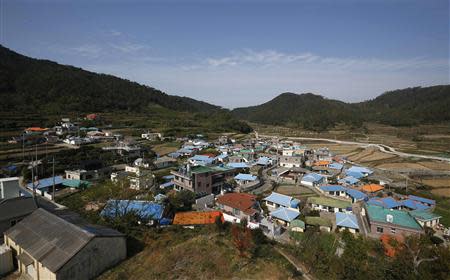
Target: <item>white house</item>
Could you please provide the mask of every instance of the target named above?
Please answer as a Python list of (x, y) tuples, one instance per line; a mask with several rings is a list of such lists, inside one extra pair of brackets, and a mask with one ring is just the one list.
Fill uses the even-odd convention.
[(327, 181), (326, 177), (316, 173), (309, 173), (302, 177), (301, 181), (299, 182), (303, 185), (307, 186), (314, 187), (318, 186), (327, 182)]

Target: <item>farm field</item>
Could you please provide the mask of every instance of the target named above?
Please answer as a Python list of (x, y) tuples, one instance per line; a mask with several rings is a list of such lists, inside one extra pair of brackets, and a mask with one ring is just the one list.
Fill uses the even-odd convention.
[(302, 198), (312, 196), (316, 196), (316, 195), (313, 191), (306, 187), (290, 184), (280, 184), (276, 189), (275, 191), (279, 193), (291, 196), (298, 198)]

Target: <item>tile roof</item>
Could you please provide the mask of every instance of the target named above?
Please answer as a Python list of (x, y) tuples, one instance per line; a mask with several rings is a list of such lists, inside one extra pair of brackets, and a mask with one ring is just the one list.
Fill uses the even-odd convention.
[(233, 208), (242, 211), (247, 214), (253, 214), (257, 211), (253, 208), (257, 202), (256, 200), (256, 196), (250, 194), (244, 193), (227, 193), (223, 195), (222, 195), (217, 198), (216, 203), (228, 206)]
[(387, 219), (387, 215), (392, 215), (393, 219), (392, 224), (416, 230), (422, 230), (421, 226), (417, 222), (408, 212), (399, 210), (386, 209), (380, 206), (370, 205), (366, 205), (367, 212), (369, 221), (373, 221), (388, 224)]
[(321, 205), (338, 208), (345, 209), (351, 207), (351, 203), (346, 201), (338, 200), (326, 197), (309, 197), (307, 201), (309, 203)]
[(300, 201), (290, 196), (274, 192), (272, 192), (268, 197), (264, 198), (264, 200), (269, 201), (273, 203), (279, 204), (279, 205), (290, 208), (290, 207), (295, 208), (297, 208), (300, 202)]
[(270, 216), (287, 222), (291, 222), (292, 221), (300, 215), (300, 212), (287, 208), (283, 207), (279, 207), (279, 208), (271, 212), (270, 211)]
[(191, 212), (180, 212), (176, 213), (173, 222), (174, 225), (198, 225), (211, 224), (215, 223), (217, 217), (221, 217), (222, 223), (224, 220), (223, 215), (220, 211), (216, 211), (198, 212), (193, 211)]
[(359, 227), (357, 219), (355, 215), (351, 213), (345, 213), (337, 212), (335, 213), (336, 219), (336, 225), (338, 226), (355, 229), (359, 229)]
[(349, 196), (357, 200), (363, 200), (367, 198), (367, 195), (364, 193), (360, 191), (353, 189), (347, 189), (346, 192)]

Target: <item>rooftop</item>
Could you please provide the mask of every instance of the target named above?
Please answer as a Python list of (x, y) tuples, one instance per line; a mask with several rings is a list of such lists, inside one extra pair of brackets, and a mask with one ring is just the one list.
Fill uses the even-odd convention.
[(128, 213), (134, 213), (140, 217), (144, 219), (148, 219), (157, 220), (161, 219), (165, 208), (161, 205), (150, 201), (134, 200), (108, 200), (108, 201), (104, 209), (102, 210), (101, 215), (112, 218), (113, 217), (126, 215)]
[(293, 197), (282, 194), (276, 192), (272, 192), (268, 197), (264, 198), (264, 200), (269, 201), (273, 203), (275, 203), (285, 207), (291, 208), (297, 208), (300, 202), (298, 199), (293, 198)]
[(355, 215), (351, 213), (345, 213), (337, 212), (336, 214), (335, 212), (336, 220), (336, 225), (338, 226), (355, 229), (359, 229), (359, 227), (357, 219)]
[(255, 212), (253, 208), (255, 205), (257, 201), (256, 200), (256, 196), (250, 194), (244, 193), (227, 193), (218, 197), (216, 202), (219, 204), (225, 205), (231, 207), (235, 209), (238, 209), (248, 214), (252, 214)]
[(376, 184), (370, 184), (362, 186), (361, 190), (365, 192), (372, 193), (380, 191), (384, 189), (384, 187), (380, 185)]
[(386, 209), (380, 206), (370, 205), (366, 206), (368, 216), (370, 221), (374, 221), (382, 223), (387, 223), (387, 215), (392, 215), (392, 224), (400, 226), (417, 230), (421, 230), (421, 227), (416, 221), (408, 212), (399, 210)]
[(321, 186), (320, 189), (325, 192), (338, 191), (344, 191), (348, 190), (344, 187), (340, 185), (329, 185), (327, 186)]
[(283, 207), (279, 207), (279, 208), (271, 212), (270, 211), (270, 216), (288, 222), (290, 222), (297, 218), (300, 214), (300, 212), (287, 208)]

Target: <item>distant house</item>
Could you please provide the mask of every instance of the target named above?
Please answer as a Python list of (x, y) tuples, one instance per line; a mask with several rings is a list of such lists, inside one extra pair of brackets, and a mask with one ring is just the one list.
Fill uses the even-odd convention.
[(164, 156), (156, 159), (153, 163), (156, 169), (160, 169), (165, 168), (172, 166), (177, 162), (174, 158), (166, 156)]
[(257, 183), (259, 182), (258, 177), (250, 174), (246, 174), (240, 173), (234, 177), (234, 179), (238, 185), (238, 186), (242, 186), (253, 183)]
[(281, 156), (279, 159), (279, 166), (284, 167), (290, 168), (295, 167), (302, 167), (303, 159), (303, 157), (301, 156)]
[(349, 172), (354, 172), (363, 174), (363, 176), (367, 176), (373, 174), (373, 171), (365, 167), (353, 166), (346, 171)]
[(423, 233), (423, 229), (413, 216), (411, 216), (408, 212), (399, 210), (387, 209), (380, 206), (372, 205), (366, 205), (367, 217), (370, 229), (372, 234), (380, 236), (385, 233), (395, 235), (415, 235)]
[(436, 201), (434, 200), (425, 198), (412, 195), (410, 195), (409, 194), (408, 199), (418, 202), (419, 202), (426, 205), (430, 207), (434, 207), (436, 205)]
[(373, 194), (381, 191), (384, 190), (384, 187), (380, 185), (376, 184), (369, 184), (367, 185), (363, 185), (361, 189), (363, 191), (370, 194)]
[(309, 173), (302, 177), (300, 184), (301, 182), (301, 184), (306, 186), (315, 187), (320, 185), (326, 183), (326, 177), (316, 173)]
[[(37, 209), (37, 206), (33, 197), (27, 197), (21, 196), (23, 197), (19, 197), (11, 198), (0, 200), (0, 235), (3, 236), (3, 232), (10, 228)], [(4, 240), (0, 239), (0, 244)]]
[(294, 209), (283, 207), (279, 207), (269, 213), (270, 217), (274, 220), (279, 224), (289, 227), (291, 222), (295, 220), (296, 218), (300, 216), (300, 212)]
[(304, 231), (306, 227), (305, 222), (301, 220), (296, 219), (292, 221), (291, 221), (289, 226), (289, 230), (292, 232), (304, 232)]
[(130, 189), (141, 190), (150, 188), (153, 184), (154, 180), (154, 176), (150, 170), (134, 166), (130, 166), (126, 165), (124, 171), (114, 172), (111, 175), (111, 181), (115, 182), (124, 181), (128, 181)]
[(319, 189), (322, 192), (332, 196), (346, 197), (347, 194), (346, 193), (347, 189), (345, 187), (338, 185), (328, 185), (326, 186), (320, 186)]
[(53, 184), (55, 187), (55, 192), (65, 187), (63, 187), (64, 178), (61, 176), (54, 176), (56, 177), (51, 177), (37, 180), (37, 181), (27, 184), (27, 188), (30, 190), (34, 191), (38, 194), (42, 196), (44, 196), (50, 199), (54, 198), (53, 197)]
[(360, 191), (353, 189), (347, 189), (346, 191), (348, 198), (349, 196), (352, 200), (352, 203), (354, 203), (358, 201), (362, 201), (367, 199), (367, 195), (364, 193)]
[(223, 211), (225, 220), (232, 222), (239, 222), (243, 219), (245, 219), (249, 222), (256, 222), (259, 217), (259, 206), (255, 196), (250, 194), (244, 193), (227, 193), (218, 197), (217, 198), (216, 203), (217, 207)]
[(304, 218), (306, 219), (305, 220), (306, 228), (311, 227), (319, 227), (319, 229), (320, 231), (331, 232), (333, 226), (331, 221), (327, 219), (322, 217), (308, 216)]
[(348, 185), (346, 186), (351, 186), (355, 185), (359, 183), (359, 180), (351, 176), (346, 176), (346, 177), (339, 180), (339, 184)]
[(107, 269), (112, 267), (126, 258), (126, 240), (124, 235), (112, 229), (96, 225), (88, 224), (77, 215), (65, 212), (58, 216), (39, 208), (4, 233), (5, 244), (12, 249), (14, 256), (17, 260), (18, 269), (25, 277), (38, 280), (59, 279), (93, 279)]
[(205, 166), (214, 164), (216, 160), (214, 157), (210, 157), (206, 155), (196, 155), (188, 159), (188, 163), (195, 166), (196, 165), (200, 165)]
[(334, 162), (330, 164), (329, 163), (328, 168), (336, 170), (342, 170), (343, 166), (343, 164), (335, 162)]
[(0, 199), (14, 198), (20, 196), (20, 191), (19, 178), (17, 177), (11, 177), (7, 178), (0, 178)]
[(265, 167), (269, 166), (273, 164), (273, 159), (265, 156), (264, 156), (257, 158), (256, 165), (257, 165)]
[(430, 206), (418, 201), (410, 199), (400, 200), (401, 207), (400, 207), (401, 209), (410, 210), (426, 210), (430, 209)]
[(392, 197), (386, 197), (382, 198), (372, 198), (367, 201), (367, 204), (372, 205), (380, 206), (385, 208), (388, 209), (400, 209), (402, 205), (402, 203), (401, 202), (396, 200)]
[(219, 219), (223, 222), (225, 221), (224, 220), (222, 212), (218, 211), (205, 211), (203, 212), (179, 212), (175, 214), (173, 222), (173, 225), (191, 226), (196, 225), (200, 225), (213, 224), (215, 223), (217, 219)]
[(310, 197), (307, 199), (308, 205), (309, 205), (311, 209), (321, 211), (334, 213), (339, 212), (351, 212), (351, 206), (350, 202), (324, 197)]
[(359, 232), (359, 227), (358, 223), (357, 218), (354, 214), (350, 213), (346, 213), (336, 212), (335, 215), (336, 221), (336, 225), (337, 229), (342, 230), (346, 229), (353, 233)]

